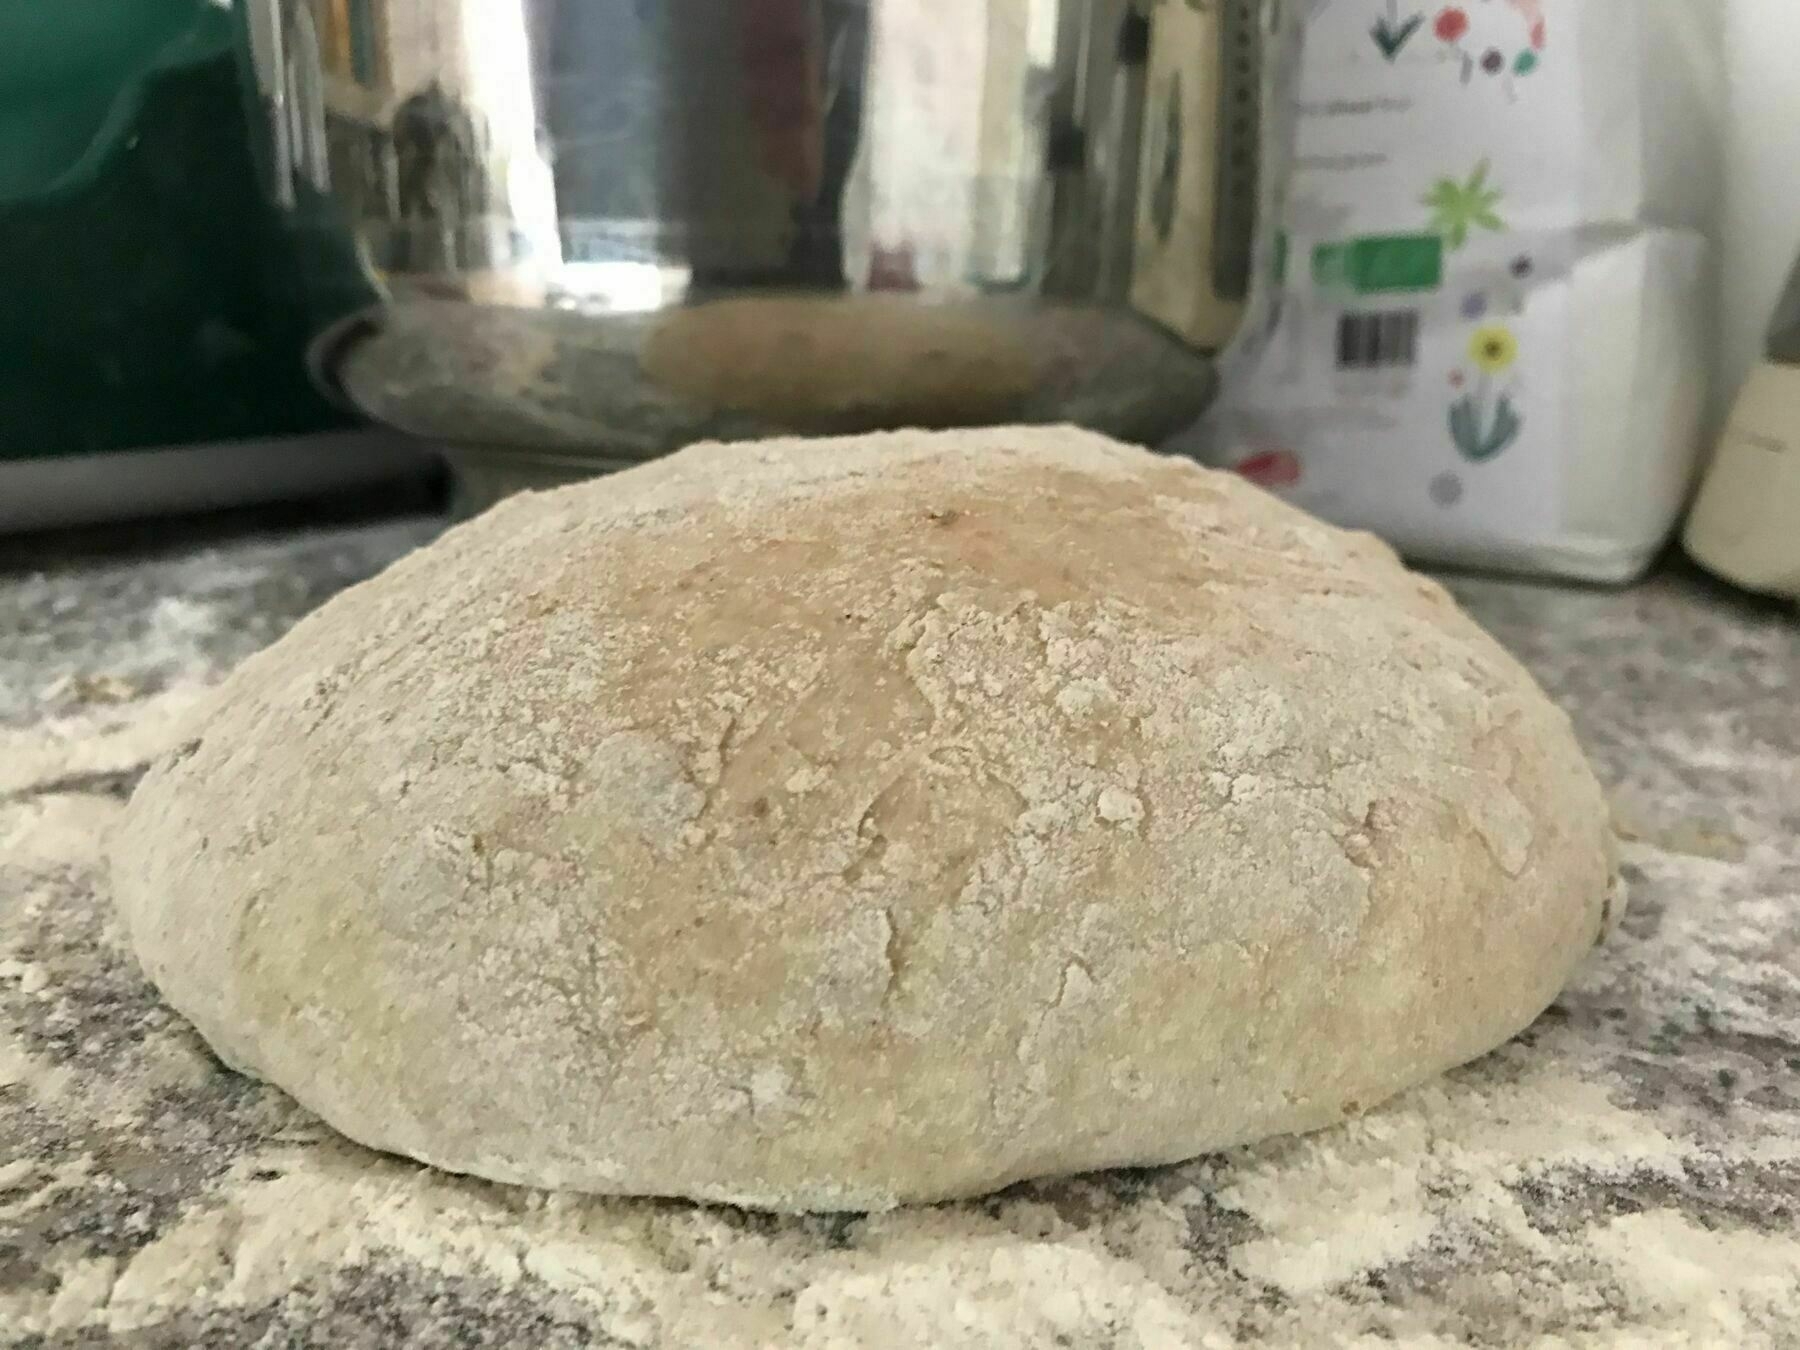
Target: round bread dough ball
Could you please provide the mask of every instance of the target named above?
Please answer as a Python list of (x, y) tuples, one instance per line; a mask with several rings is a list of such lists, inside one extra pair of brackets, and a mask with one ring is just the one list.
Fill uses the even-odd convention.
[(222, 685), (187, 744), (143, 781), (114, 846), (115, 891), (146, 971), (228, 1062), (283, 1088), (353, 1139), (463, 1173), (533, 1185), (726, 1201), (781, 1210), (858, 1210), (986, 1192), (1025, 1177), (1169, 1160), (1345, 1118), (1513, 1036), (1552, 1000), (1615, 906), (1609, 814), (1565, 717), (1436, 584), (1407, 572), (1377, 540), (1323, 525), (1239, 480), (1063, 428), (701, 446), (614, 478), (509, 501), (329, 603)]

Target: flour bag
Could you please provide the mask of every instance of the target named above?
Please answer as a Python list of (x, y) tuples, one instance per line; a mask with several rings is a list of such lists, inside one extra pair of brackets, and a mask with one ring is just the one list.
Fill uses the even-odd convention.
[(1722, 20), (1718, 0), (1476, 0), (1426, 6), (1407, 0), (1302, 0), (1308, 24), (1296, 98), (1296, 155), (1278, 243), (1267, 260), (1278, 298), (1269, 317), (1225, 358), (1223, 396), (1181, 448), (1239, 471), (1331, 521), (1373, 530), (1418, 559), (1618, 582), (1640, 574), (1666, 542), (1689, 492), (1701, 443), (1710, 356), (1724, 95)]

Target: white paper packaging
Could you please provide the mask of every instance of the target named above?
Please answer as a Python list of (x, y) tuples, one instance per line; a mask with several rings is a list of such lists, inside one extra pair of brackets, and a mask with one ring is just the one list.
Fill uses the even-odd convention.
[(1373, 530), (1418, 559), (1616, 582), (1638, 575), (1666, 542), (1693, 482), (1710, 367), (1723, 96), (1722, 22), (1717, 0), (1478, 0), (1424, 6), (1407, 0), (1311, 0), (1299, 83), (1294, 174), (1274, 258), (1278, 297), (1271, 322), (1245, 334), (1225, 359), (1223, 396), (1183, 448), (1239, 470), (1332, 521)]

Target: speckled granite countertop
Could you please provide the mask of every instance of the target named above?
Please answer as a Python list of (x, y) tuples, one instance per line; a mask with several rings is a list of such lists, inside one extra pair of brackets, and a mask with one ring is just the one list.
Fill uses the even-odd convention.
[(223, 1071), (142, 980), (112, 924), (99, 840), (191, 692), (279, 634), (307, 609), (430, 536), (435, 522), (415, 519), (208, 538), (107, 556), (44, 555), (45, 544), (0, 548), (0, 679), (0, 1342), (48, 1346), (911, 1346), (1800, 1345), (1800, 622), (1676, 570), (1624, 594), (1459, 579), (1454, 589), (1567, 707), (1617, 802), (1633, 896), (1622, 929), (1535, 1027), (1496, 1053), (1338, 1129), (1158, 1169), (1023, 1186), (989, 1201), (879, 1216), (782, 1220), (725, 1210), (549, 1196), (438, 1174), (343, 1142), (280, 1094)]

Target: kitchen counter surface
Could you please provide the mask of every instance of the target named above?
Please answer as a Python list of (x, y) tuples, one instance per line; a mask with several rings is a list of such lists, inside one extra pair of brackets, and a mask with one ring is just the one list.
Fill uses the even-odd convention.
[(0, 678), (0, 1342), (48, 1346), (996, 1346), (1465, 1345), (1800, 1345), (1800, 626), (1792, 611), (1745, 601), (1679, 568), (1626, 593), (1454, 579), (1463, 602), (1526, 662), (1569, 713), (1616, 800), (1632, 901), (1621, 928), (1538, 1023), (1503, 1049), (1340, 1128), (1155, 1169), (1018, 1187), (993, 1200), (883, 1215), (785, 1220), (721, 1209), (550, 1196), (436, 1173), (347, 1144), (283, 1096), (222, 1069), (142, 979), (112, 922), (100, 839), (145, 762), (162, 751), (193, 694), (331, 594), (431, 536), (435, 521), (412, 519), (251, 534), (192, 534), (124, 555), (65, 554), (56, 540), (1, 551)]

